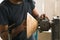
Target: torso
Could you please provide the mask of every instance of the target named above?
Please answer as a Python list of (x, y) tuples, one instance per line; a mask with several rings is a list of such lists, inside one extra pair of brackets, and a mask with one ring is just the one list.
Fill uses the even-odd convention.
[(8, 3), (3, 3), (6, 7), (7, 5), (8, 11), (8, 17), (9, 25), (14, 24), (12, 23), (17, 23), (21, 24), (26, 17), (27, 13), (27, 11), (25, 10), (23, 10), (23, 3), (22, 3), (18, 5), (14, 5), (11, 3), (10, 3), (6, 2)]

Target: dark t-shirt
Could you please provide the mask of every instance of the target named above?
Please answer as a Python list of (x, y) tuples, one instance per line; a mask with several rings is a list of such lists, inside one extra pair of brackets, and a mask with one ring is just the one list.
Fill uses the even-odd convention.
[[(8, 1), (4, 1), (1, 3), (0, 10), (0, 24), (3, 25), (7, 24), (10, 25), (15, 23), (16, 25), (20, 24), (19, 25), (23, 22), (24, 18), (25, 20), (27, 16), (27, 12), (29, 12), (31, 14), (33, 9), (34, 9), (35, 6), (34, 5), (32, 2), (26, 1), (25, 5), (24, 3), (23, 3), (16, 5), (18, 4), (12, 4), (12, 3)], [(28, 8), (25, 8), (26, 7)]]
[[(27, 17), (27, 12), (30, 12), (28, 13), (32, 14), (32, 11), (35, 7), (33, 3), (33, 2), (26, 1), (26, 2), (16, 5), (17, 4), (12, 4), (11, 2), (7, 1), (3, 1), (0, 6), (0, 25), (3, 25), (8, 24), (9, 26), (13, 24), (15, 24), (16, 27), (22, 23), (24, 19), (25, 20)], [(23, 40), (24, 39), (25, 40), (26, 36), (26, 32), (25, 31), (23, 32), (18, 34), (18, 36), (12, 40), (21, 40), (19, 39)], [(25, 9), (25, 7), (26, 7), (26, 8)], [(25, 36), (24, 37), (24, 35), (25, 35)]]

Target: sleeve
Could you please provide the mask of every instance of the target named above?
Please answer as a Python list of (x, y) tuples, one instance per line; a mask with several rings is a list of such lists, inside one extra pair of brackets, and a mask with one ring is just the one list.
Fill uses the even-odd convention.
[(30, 3), (31, 9), (32, 11), (35, 7), (35, 1), (31, 0), (29, 1)]
[(0, 25), (3, 25), (8, 24), (7, 16), (6, 15), (6, 11), (5, 10), (0, 8)]

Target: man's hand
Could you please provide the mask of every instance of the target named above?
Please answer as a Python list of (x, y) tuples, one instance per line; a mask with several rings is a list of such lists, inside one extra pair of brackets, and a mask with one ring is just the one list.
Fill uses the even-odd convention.
[(47, 14), (41, 14), (41, 17), (39, 14), (37, 10), (35, 9), (37, 8), (34, 8), (32, 13), (34, 13), (32, 15), (36, 18), (38, 22), (38, 26), (40, 26), (40, 30), (45, 31), (49, 30), (50, 26), (49, 19), (46, 15)]
[[(3, 40), (8, 40), (8, 31), (5, 30), (8, 30), (8, 25), (0, 25), (0, 35)], [(4, 31), (6, 32), (3, 32)], [(1, 34), (1, 32), (2, 32), (2, 33)]]
[(25, 30), (26, 30), (26, 20), (24, 20), (21, 25), (20, 25), (17, 27), (13, 29), (12, 30), (12, 38), (16, 37), (19, 33)]
[(41, 14), (40, 19), (42, 19), (42, 20), (46, 18), (46, 19), (50, 20), (49, 19), (46, 15), (47, 14)]

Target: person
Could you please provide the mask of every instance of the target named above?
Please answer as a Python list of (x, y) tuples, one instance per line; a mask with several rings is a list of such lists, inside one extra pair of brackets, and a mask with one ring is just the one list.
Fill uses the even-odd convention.
[[(24, 22), (26, 19), (27, 18), (27, 12), (28, 12), (35, 17), (37, 19), (39, 15), (38, 13), (33, 2), (33, 0), (5, 0), (0, 4), (0, 33), (1, 33), (1, 36), (3, 40), (8, 40), (8, 37), (7, 34), (8, 34), (8, 31), (2, 33), (1, 32), (5, 30), (8, 30), (8, 28), (10, 28), (10, 30), (9, 31), (11, 31), (11, 29), (12, 29), (12, 40), (27, 40), (27, 38), (26, 38), (26, 25), (27, 25), (26, 22)], [(13, 29), (9, 27), (12, 25), (13, 26)], [(33, 39), (31, 39), (32, 37), (31, 36), (29, 40), (31, 39), (31, 40), (33, 40)], [(20, 25), (23, 24), (23, 21), (25, 24), (24, 25)], [(24, 25), (25, 25), (25, 26)], [(24, 27), (23, 26), (24, 26)], [(19, 30), (18, 29), (19, 29)], [(18, 30), (18, 31), (17, 31)]]

